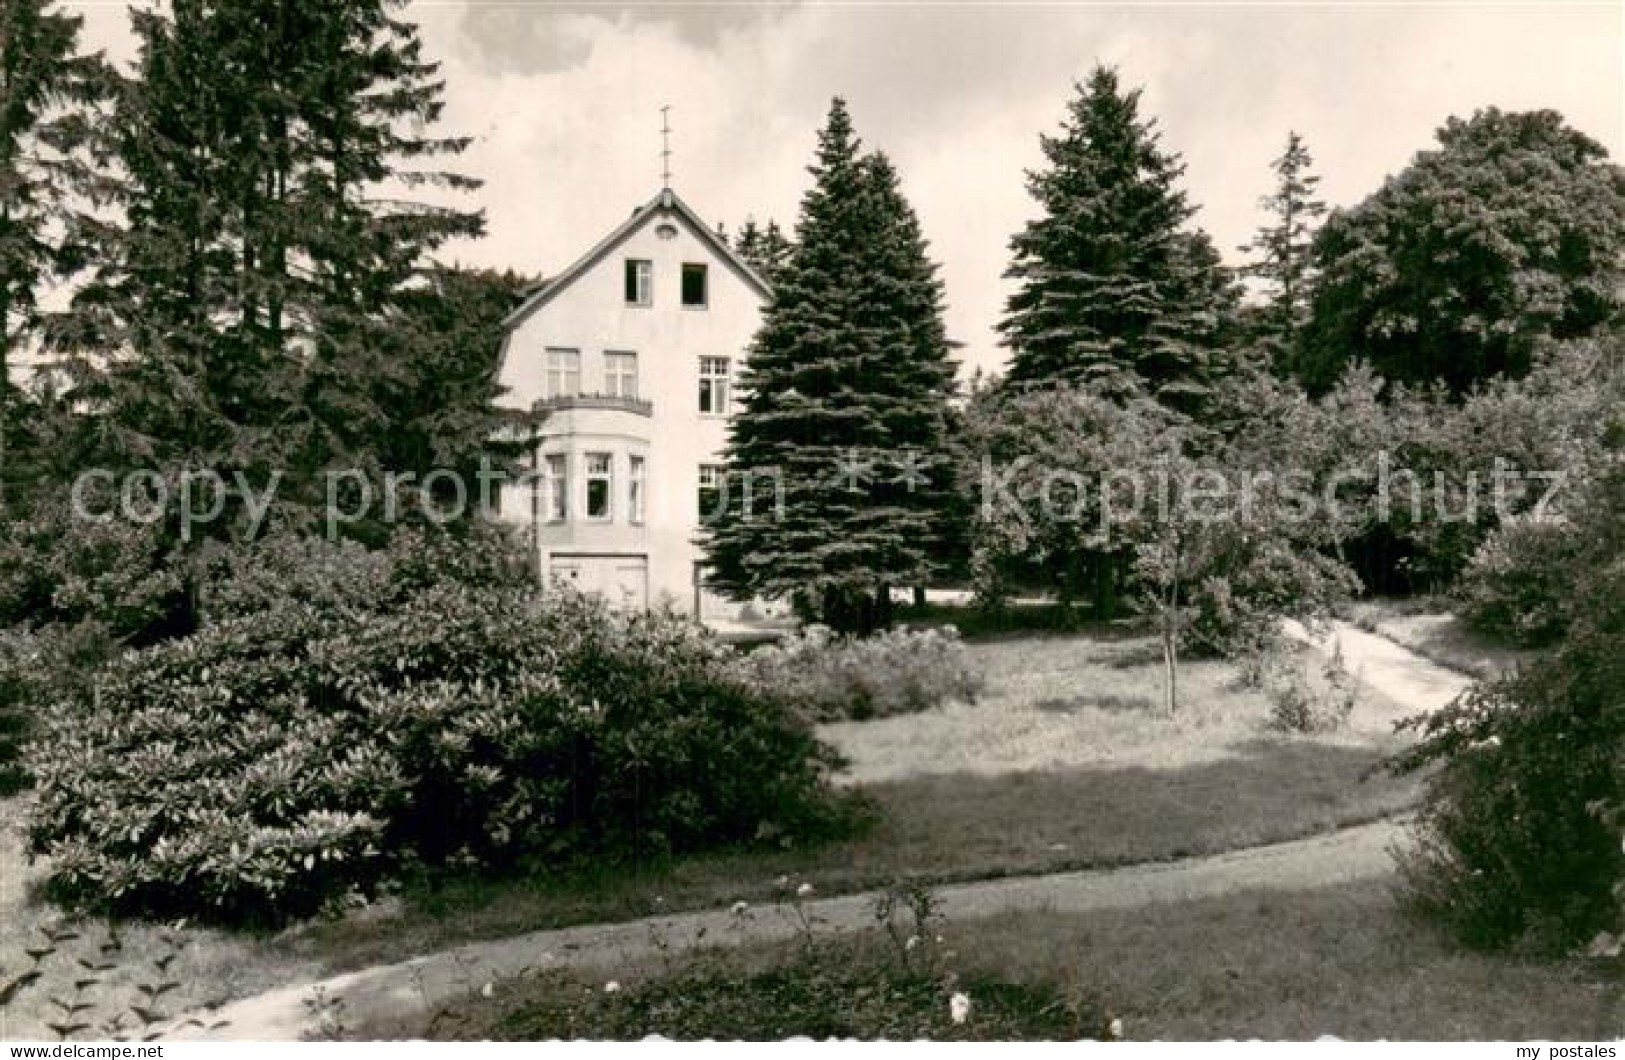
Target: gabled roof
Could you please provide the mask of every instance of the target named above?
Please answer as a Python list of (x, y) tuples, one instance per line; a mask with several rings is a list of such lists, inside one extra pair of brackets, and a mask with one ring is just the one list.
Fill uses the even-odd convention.
[(502, 324), (509, 331), (567, 287), (652, 219), (660, 216), (675, 215), (687, 224), (692, 232), (764, 299), (770, 296), (771, 288), (737, 252), (689, 206), (669, 188), (664, 188), (576, 262), (529, 294), (521, 305), (509, 314)]

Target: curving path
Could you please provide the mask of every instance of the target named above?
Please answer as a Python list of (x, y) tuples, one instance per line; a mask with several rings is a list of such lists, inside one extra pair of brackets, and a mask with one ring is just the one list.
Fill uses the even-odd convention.
[[(277, 990), (229, 1004), (213, 1012), (189, 1014), (214, 1029), (187, 1028), (171, 1032), (169, 1039), (245, 1040), (296, 1040), (313, 1032), (317, 1019), (307, 1003), (319, 994), (341, 1000), (350, 1023), (419, 1014), (436, 1005), (535, 969), (565, 967), (612, 977), (632, 962), (665, 959), (697, 947), (791, 939), (802, 927), (792, 906), (748, 908), (743, 915), (721, 910), (537, 932)], [(1296, 889), (1382, 877), (1391, 871), (1390, 849), (1404, 837), (1401, 822), (1385, 820), (1313, 838), (1176, 862), (943, 886), (935, 891), (950, 922), (1012, 911), (1086, 912), (1180, 902), (1247, 889)], [(874, 892), (804, 902), (799, 908), (820, 935), (873, 925)]]

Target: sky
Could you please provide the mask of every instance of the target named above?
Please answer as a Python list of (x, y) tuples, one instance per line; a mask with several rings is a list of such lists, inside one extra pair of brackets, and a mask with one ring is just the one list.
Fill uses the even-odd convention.
[[(1625, 3), (1094, 3), (1047, 0), (1021, 3), (827, 0), (793, 3), (643, 3), (525, 0), (413, 0), (406, 15), (421, 24), (427, 57), (441, 61), (446, 85), (445, 133), (474, 137), (459, 169), (486, 182), (466, 200), (486, 212), (487, 237), (447, 248), (446, 259), (547, 275), (561, 271), (661, 187), (661, 106), (670, 105), (673, 186), (703, 217), (735, 228), (748, 217), (793, 225), (819, 128), (833, 96), (845, 97), (864, 143), (891, 155), (942, 271), (949, 335), (964, 343), (964, 367), (996, 370), (1006, 356), (994, 331), (1007, 297), (1008, 238), (1035, 214), (1024, 173), (1040, 163), (1039, 134), (1056, 131), (1075, 87), (1098, 62), (1117, 66), (1123, 84), (1143, 88), (1142, 111), (1157, 119), (1165, 147), (1184, 156), (1186, 192), (1228, 263), (1263, 220), (1256, 201), (1270, 190), (1269, 166), (1293, 128), (1305, 136), (1331, 206), (1354, 205), (1426, 147), (1445, 118), (1488, 106), (1555, 109), (1619, 158), (1625, 157)], [(131, 55), (124, 1), (80, 4), (89, 43), (120, 59)]]

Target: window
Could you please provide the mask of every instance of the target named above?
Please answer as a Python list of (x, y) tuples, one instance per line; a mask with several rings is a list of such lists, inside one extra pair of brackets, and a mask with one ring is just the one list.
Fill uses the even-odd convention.
[(652, 261), (644, 259), (626, 259), (625, 264), (625, 300), (628, 305), (637, 306), (648, 306), (652, 304)]
[(545, 457), (544, 471), (545, 521), (551, 523), (564, 522), (568, 517), (569, 480), (567, 460), (565, 454), (550, 454)]
[(580, 392), (580, 350), (561, 348), (548, 348), (546, 352), (545, 390), (544, 397), (552, 398), (577, 396)]
[(681, 288), (682, 306), (692, 308), (704, 308), (707, 304), (707, 268), (706, 264), (684, 263), (681, 269)]
[(723, 498), (722, 489), (725, 478), (725, 469), (722, 464), (707, 464), (699, 465), (698, 505), (701, 523), (720, 515), (719, 507)]
[(637, 380), (637, 354), (630, 352), (610, 351), (605, 353), (605, 394), (609, 396), (628, 398), (636, 398), (638, 393)]
[(607, 521), (611, 518), (612, 474), (612, 455), (608, 453), (586, 453), (585, 459), (586, 503), (586, 519), (596, 521)]
[(644, 495), (645, 459), (640, 456), (629, 456), (628, 490), (628, 521), (633, 524), (642, 524), (644, 520)]
[(727, 415), (729, 408), (730, 359), (725, 357), (701, 357), (700, 361), (699, 412), (713, 415)]

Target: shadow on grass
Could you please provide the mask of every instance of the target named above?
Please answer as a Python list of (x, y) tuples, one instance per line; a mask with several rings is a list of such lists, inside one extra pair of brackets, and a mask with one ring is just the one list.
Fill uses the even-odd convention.
[(1175, 769), (1090, 767), (1039, 773), (934, 775), (876, 784), (864, 789), (879, 817), (862, 835), (813, 847), (732, 850), (672, 860), (630, 860), (567, 872), (541, 871), (518, 879), (445, 878), (413, 884), (391, 905), (284, 933), (277, 944), (337, 971), (453, 947), (464, 942), (585, 923), (605, 922), (782, 897), (781, 877), (812, 884), (820, 896), (869, 890), (903, 878), (942, 883), (1164, 861), (1295, 839), (1365, 822), (1405, 809), (1415, 801), (1418, 781), (1371, 774), (1383, 751), (1288, 739), (1256, 739), (1234, 746), (1227, 758)]

